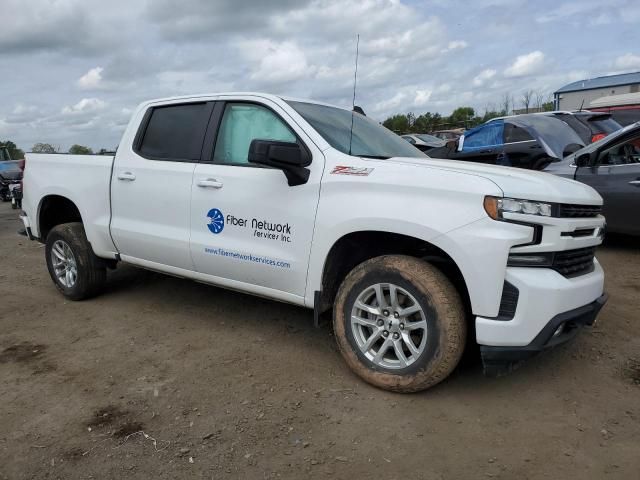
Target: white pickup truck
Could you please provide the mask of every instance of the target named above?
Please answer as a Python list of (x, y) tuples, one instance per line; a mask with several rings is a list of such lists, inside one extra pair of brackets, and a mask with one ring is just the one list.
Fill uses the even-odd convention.
[(108, 270), (120, 262), (315, 309), (315, 318), (332, 309), (334, 331), (342, 355), (354, 372), (370, 383), (390, 390), (407, 392), (429, 388), (447, 377), (458, 363), (470, 335), (476, 337), (487, 373), (502, 374), (521, 360), (569, 338), (583, 325), (591, 325), (605, 300), (603, 271), (593, 254), (603, 235), (602, 199), (590, 186), (543, 173), (457, 161), (431, 159), (402, 139), (362, 114), (328, 105), (256, 93), (241, 93), (183, 97), (145, 102), (134, 113), (115, 156), (27, 154), (22, 218), (29, 237), (46, 243), (46, 265), (57, 288), (69, 299), (80, 300), (100, 293)]

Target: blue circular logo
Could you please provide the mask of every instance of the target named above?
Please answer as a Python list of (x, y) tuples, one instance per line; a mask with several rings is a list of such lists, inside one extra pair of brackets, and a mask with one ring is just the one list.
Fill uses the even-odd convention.
[(207, 215), (208, 221), (207, 226), (210, 231), (215, 234), (219, 234), (224, 228), (224, 217), (221, 211), (215, 208), (209, 211)]

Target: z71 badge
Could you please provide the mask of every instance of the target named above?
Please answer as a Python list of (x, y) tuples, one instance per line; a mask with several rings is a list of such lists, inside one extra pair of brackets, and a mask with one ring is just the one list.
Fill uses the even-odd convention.
[(360, 176), (368, 176), (375, 168), (354, 167), (348, 166), (336, 166), (331, 172), (331, 174), (349, 175)]

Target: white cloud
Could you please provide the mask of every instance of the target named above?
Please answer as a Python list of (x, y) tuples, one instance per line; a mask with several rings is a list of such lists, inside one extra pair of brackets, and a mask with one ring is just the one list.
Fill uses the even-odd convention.
[(640, 55), (636, 55), (631, 53), (627, 53), (623, 55), (616, 58), (614, 62), (614, 68), (620, 70), (629, 70), (640, 69)]
[(504, 74), (507, 77), (519, 77), (533, 74), (540, 71), (544, 63), (545, 55), (540, 51), (538, 50), (527, 54), (518, 56), (515, 60), (512, 65), (505, 69)]
[(493, 69), (486, 69), (482, 71), (473, 79), (473, 85), (476, 86), (481, 86), (487, 81), (491, 79), (496, 75), (497, 71)]
[(426, 106), (429, 101), (431, 97), (432, 93), (431, 90), (417, 90), (416, 93), (413, 103), (414, 106), (421, 107)]
[(102, 73), (104, 69), (98, 66), (89, 70), (88, 72), (78, 79), (77, 83), (80, 88), (89, 90), (90, 89), (95, 89), (100, 87), (102, 82)]
[(382, 101), (377, 103), (374, 107), (374, 111), (384, 111), (396, 109), (400, 108), (404, 101), (407, 96), (404, 92), (398, 92), (391, 98)]
[(103, 101), (97, 98), (83, 98), (77, 103), (71, 106), (66, 106), (62, 108), (61, 113), (64, 115), (74, 115), (88, 113), (92, 113), (101, 110), (105, 108), (107, 104)]
[(314, 74), (316, 69), (308, 64), (304, 51), (295, 43), (288, 41), (280, 43), (269, 40), (259, 40), (255, 41), (248, 41), (240, 43), (240, 49), (244, 57), (254, 64), (259, 65), (251, 74), (251, 79), (263, 84), (284, 83), (296, 81)]
[(453, 40), (455, 41), (450, 41), (448, 44), (448, 50), (464, 49), (468, 46), (467, 42), (463, 40)]

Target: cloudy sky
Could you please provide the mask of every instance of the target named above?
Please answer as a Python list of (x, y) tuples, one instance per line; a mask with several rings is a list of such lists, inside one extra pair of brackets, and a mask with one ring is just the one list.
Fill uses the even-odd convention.
[(356, 32), (361, 36), (357, 102), (371, 116), (381, 121), (391, 113), (436, 111), (448, 115), (456, 106), (471, 105), (481, 112), (499, 104), (501, 95), (509, 91), (517, 101), (524, 89), (535, 89), (548, 94), (570, 81), (616, 72), (640, 70), (640, 2), (636, 0), (523, 1), (519, 0), (211, 0), (0, 0), (3, 21), (0, 27), (0, 140), (11, 139), (26, 151), (36, 142), (52, 143), (64, 151), (75, 142), (96, 148), (115, 148), (135, 104), (147, 99), (191, 93), (230, 91), (262, 91), (318, 100), (346, 106), (351, 104)]

